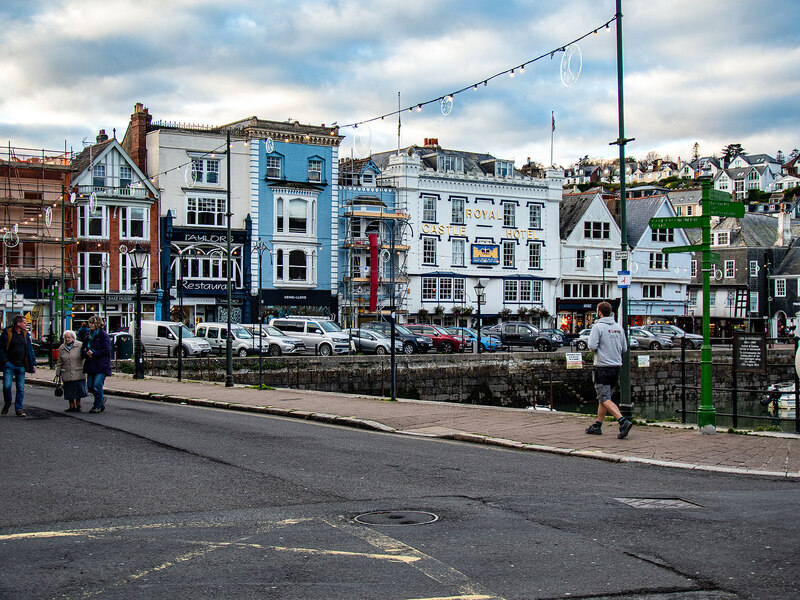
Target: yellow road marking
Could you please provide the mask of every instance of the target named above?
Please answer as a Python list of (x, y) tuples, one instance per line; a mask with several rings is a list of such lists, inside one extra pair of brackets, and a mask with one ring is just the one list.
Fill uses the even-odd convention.
[(478, 595), (457, 595), (459, 596), (436, 597), (409, 599), (407, 600), (495, 600), (498, 598), (494, 596)]

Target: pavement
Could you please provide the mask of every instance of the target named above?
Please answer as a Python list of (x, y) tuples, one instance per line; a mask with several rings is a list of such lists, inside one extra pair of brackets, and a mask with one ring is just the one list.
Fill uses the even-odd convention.
[[(385, 398), (284, 388), (261, 390), (241, 385), (226, 388), (223, 384), (149, 376), (137, 381), (129, 375), (115, 373), (105, 384), (107, 411), (95, 416), (100, 419), (114, 409), (113, 397), (118, 396), (304, 419), (406, 435), (433, 437), (493, 445), (525, 451), (535, 451), (624, 463), (639, 463), (661, 467), (785, 478), (800, 479), (800, 435), (776, 432), (719, 432), (714, 435), (703, 435), (695, 427), (673, 423), (648, 423), (635, 425), (626, 439), (617, 439), (618, 424), (606, 421), (601, 436), (584, 434), (585, 429), (594, 422), (594, 417), (581, 414), (401, 399), (395, 402)], [(37, 366), (37, 372), (26, 377), (26, 383), (53, 387), (54, 371)], [(90, 397), (84, 400), (85, 411), (92, 405)]]

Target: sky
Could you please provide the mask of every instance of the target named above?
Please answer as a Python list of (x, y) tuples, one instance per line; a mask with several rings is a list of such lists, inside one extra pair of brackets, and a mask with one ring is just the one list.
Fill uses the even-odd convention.
[[(80, 151), (102, 129), (122, 139), (135, 103), (142, 102), (155, 120), (218, 126), (247, 117), (321, 125), (363, 123), (359, 128), (342, 127), (341, 155), (359, 157), (397, 147), (397, 115), (362, 123), (396, 111), (401, 108), (401, 145), (422, 144), (425, 138), (437, 138), (443, 148), (486, 153), (523, 165), (529, 159), (549, 166), (551, 153), (551, 115), (555, 121), (552, 146), (554, 164), (568, 167), (584, 156), (607, 159), (618, 157), (618, 147), (608, 145), (619, 137), (615, 0), (511, 0), (504, 2), (445, 0), (225, 0), (4, 0), (0, 4), (0, 143), (6, 146)], [(724, 146), (739, 142), (747, 153), (789, 154), (800, 142), (800, 0), (623, 0), (624, 113), (627, 156), (643, 159), (649, 152), (687, 160), (696, 142), (701, 156), (720, 154)], [(561, 79), (562, 47), (588, 33), (578, 44), (581, 58), (577, 80), (568, 88)], [(445, 116), (437, 99), (466, 87), (466, 91), (454, 95), (451, 113)], [(541, 56), (520, 72), (489, 78)], [(569, 65), (573, 76), (577, 71), (576, 53)]]

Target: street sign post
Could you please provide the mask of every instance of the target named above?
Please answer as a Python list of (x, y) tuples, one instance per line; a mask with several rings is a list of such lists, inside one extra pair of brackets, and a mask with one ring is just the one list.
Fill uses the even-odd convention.
[(679, 246), (665, 247), (661, 250), (664, 254), (683, 253), (691, 253), (704, 250), (705, 248), (701, 243), (696, 245), (685, 245)]
[(708, 216), (704, 215), (699, 216), (677, 217), (655, 217), (650, 219), (649, 223), (650, 229), (665, 229), (688, 228), (702, 228), (709, 220)]
[(709, 200), (709, 214), (722, 217), (728, 217), (741, 218), (744, 216), (745, 210), (744, 204), (727, 201)]

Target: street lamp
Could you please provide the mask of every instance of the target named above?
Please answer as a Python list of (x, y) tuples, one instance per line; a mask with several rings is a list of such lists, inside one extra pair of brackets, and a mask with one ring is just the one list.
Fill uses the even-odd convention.
[(481, 353), (481, 306), (485, 301), (485, 287), (479, 279), (474, 288), (476, 293), (477, 301), (477, 353)]
[(267, 243), (259, 238), (252, 248), (258, 252), (258, 280), (257, 301), (257, 317), (259, 341), (259, 389), (262, 389), (263, 367), (263, 347), (262, 328), (263, 324), (262, 309), (262, 259), (264, 251), (269, 251)]
[(103, 275), (103, 295), (104, 299), (103, 306), (104, 319), (108, 328), (108, 318), (107, 297), (108, 285), (109, 263), (108, 259), (102, 259), (101, 264)]
[(134, 359), (135, 367), (133, 379), (144, 379), (144, 371), (141, 336), (141, 291), (143, 275), (143, 269), (149, 253), (137, 242), (133, 249), (128, 252), (128, 256), (131, 263), (131, 279), (135, 279), (136, 285), (135, 308), (135, 320)]

